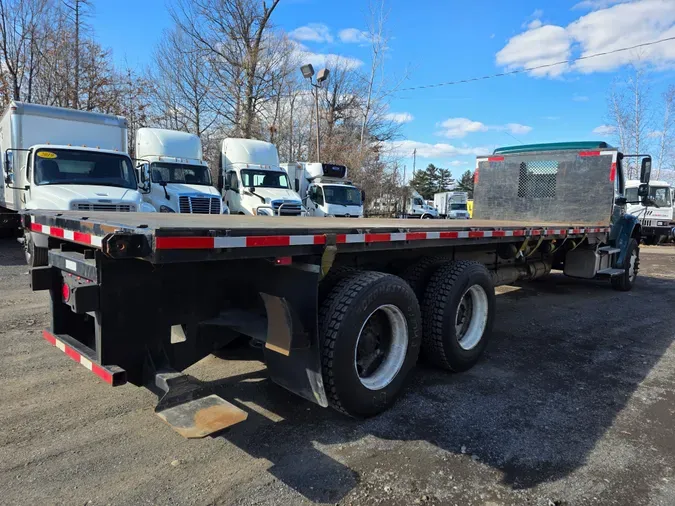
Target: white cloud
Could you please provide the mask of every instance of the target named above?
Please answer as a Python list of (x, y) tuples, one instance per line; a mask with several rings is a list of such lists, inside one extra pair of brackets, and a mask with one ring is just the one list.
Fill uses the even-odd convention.
[(359, 59), (331, 53), (318, 53), (310, 51), (305, 45), (295, 42), (293, 51), (297, 60), (303, 64), (310, 63), (316, 68), (320, 68), (324, 67), (329, 63), (335, 65), (337, 61), (349, 69), (356, 69), (363, 65), (363, 61)]
[(405, 113), (389, 113), (385, 115), (386, 119), (400, 124), (412, 122), (414, 118), (410, 113), (403, 112)]
[(560, 117), (558, 116), (545, 116), (541, 118), (546, 120), (553, 121), (560, 119)]
[(584, 95), (579, 95), (575, 93), (572, 98), (573, 101), (578, 102), (585, 102), (589, 101), (589, 97)]
[(536, 19), (527, 24), (527, 28), (530, 30), (532, 30), (540, 27), (544, 24), (538, 19)]
[(454, 167), (465, 166), (463, 165), (468, 165), (468, 162), (459, 160), (453, 160), (448, 162), (447, 161), (447, 165)]
[(433, 144), (410, 140), (405, 140), (401, 141), (392, 141), (384, 143), (384, 149), (394, 156), (411, 157), (414, 149), (418, 158), (447, 158), (465, 155), (470, 155), (475, 156), (487, 154), (493, 151), (488, 147), (459, 147), (444, 143), (439, 143)]
[(516, 123), (510, 123), (503, 125), (487, 125), (481, 122), (472, 120), (465, 118), (450, 118), (440, 123), (441, 129), (438, 134), (448, 138), (464, 138), (468, 133), (481, 132), (485, 132), (490, 130), (497, 131), (507, 131), (513, 134), (528, 134), (532, 129), (532, 127)]
[(289, 37), (299, 41), (314, 42), (323, 42), (332, 43), (334, 39), (327, 25), (320, 23), (310, 23), (310, 24), (296, 28), (289, 33)]
[[(579, 3), (574, 7), (596, 9), (580, 17), (565, 27), (556, 25), (532, 26), (525, 31), (511, 38), (505, 46), (496, 55), (496, 63), (511, 70), (549, 64), (570, 59), (574, 48), (575, 57), (601, 53), (675, 36), (675, 0), (638, 0), (628, 3), (615, 0), (588, 0)], [(573, 70), (584, 73), (613, 70), (638, 58), (643, 62), (659, 67), (675, 66), (675, 44), (665, 42), (631, 51), (624, 51), (546, 68), (529, 71), (532, 76), (556, 77)]]
[(526, 134), (532, 131), (532, 127), (516, 123), (508, 123), (504, 129), (515, 135), (521, 134)]
[(663, 132), (659, 131), (652, 131), (647, 134), (647, 137), (652, 138), (660, 138), (663, 136)]
[[(524, 32), (511, 38), (503, 49), (496, 54), (496, 61), (498, 65), (506, 67), (510, 70), (533, 67), (550, 64), (569, 59), (571, 52), (571, 43), (570, 36), (563, 27), (552, 25), (546, 25)], [(549, 76), (553, 77), (561, 75), (566, 69), (566, 64), (529, 71), (531, 75), (539, 77)]]
[(574, 5), (571, 9), (581, 9), (594, 10), (606, 8), (616, 4), (629, 2), (633, 0), (584, 0)]
[(347, 28), (340, 31), (338, 35), (340, 39), (343, 43), (358, 43), (360, 44), (369, 42), (369, 33), (355, 28)]
[(601, 125), (593, 129), (592, 133), (606, 137), (612, 135), (616, 131), (616, 127), (609, 125)]
[(449, 118), (441, 123), (440, 125), (443, 129), (440, 134), (448, 138), (463, 138), (467, 133), (476, 132), (487, 131), (488, 127), (482, 123), (477, 121), (473, 121), (466, 118)]

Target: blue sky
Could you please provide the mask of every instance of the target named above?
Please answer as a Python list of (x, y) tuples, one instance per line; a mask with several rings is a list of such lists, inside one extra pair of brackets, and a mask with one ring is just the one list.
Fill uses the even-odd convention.
[[(388, 0), (385, 5), (389, 13), (386, 27), (390, 40), (385, 65), (391, 83), (408, 74), (402, 88), (480, 76), (638, 44), (675, 35), (675, 0), (575, 0), (569, 1), (517, 0), (431, 1)], [(589, 60), (570, 67), (560, 66), (532, 73), (424, 90), (397, 92), (389, 110), (401, 121), (401, 140), (394, 147), (410, 170), (412, 149), (418, 148), (418, 168), (430, 163), (451, 168), (456, 175), (473, 166), (476, 153), (511, 144), (584, 139), (614, 140), (609, 128), (592, 131), (608, 123), (606, 91), (630, 59), (636, 57), (635, 51)], [(274, 24), (295, 38), (309, 57), (318, 62), (323, 54), (339, 54), (369, 64), (369, 49), (359, 42), (359, 32), (365, 29), (368, 16), (368, 1), (282, 0), (273, 17)], [(91, 21), (98, 40), (113, 51), (115, 62), (141, 68), (150, 64), (152, 51), (163, 30), (172, 25), (165, 0), (98, 0)], [(675, 82), (675, 40), (642, 51), (641, 57), (654, 68), (652, 89), (655, 102), (665, 86)]]

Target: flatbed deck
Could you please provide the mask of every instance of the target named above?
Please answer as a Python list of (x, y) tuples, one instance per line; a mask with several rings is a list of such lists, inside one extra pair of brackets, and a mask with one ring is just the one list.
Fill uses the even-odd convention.
[[(378, 250), (405, 247), (409, 248), (447, 246), (449, 241), (455, 244), (510, 240), (514, 237), (582, 237), (588, 234), (607, 234), (610, 224), (484, 220), (424, 220), (368, 218), (364, 219), (351, 219), (304, 217), (264, 217), (145, 213), (118, 213), (34, 211), (25, 215), (26, 225), (31, 231), (48, 235), (56, 238), (102, 249), (111, 256), (130, 256), (146, 259), (156, 263), (208, 259), (295, 255), (317, 253), (317, 246), (336, 245), (343, 251)], [(134, 247), (119, 248), (124, 237), (132, 242)]]

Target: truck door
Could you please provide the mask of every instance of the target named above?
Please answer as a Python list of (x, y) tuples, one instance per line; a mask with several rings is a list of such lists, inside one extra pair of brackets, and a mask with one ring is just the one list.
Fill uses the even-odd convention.
[(225, 190), (226, 204), (230, 209), (232, 214), (242, 214), (243, 212), (241, 202), (241, 196), (239, 192), (240, 187), (237, 172), (233, 170), (231, 170), (225, 173)]
[(311, 184), (308, 189), (307, 208), (309, 216), (324, 216), (325, 214), (320, 208), (321, 205), (323, 205), (324, 201), (323, 193), (320, 187), (314, 184)]

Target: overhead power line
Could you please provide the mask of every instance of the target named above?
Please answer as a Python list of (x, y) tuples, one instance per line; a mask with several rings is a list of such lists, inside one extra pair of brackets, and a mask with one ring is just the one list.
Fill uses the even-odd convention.
[(552, 67), (612, 54), (622, 52), (675, 40), (675, 36), (636, 45), (593, 54), (570, 59), (557, 62), (529, 67), (488, 75), (447, 82), (425, 85), (403, 88), (397, 91), (409, 91), (439, 87), (447, 86), (489, 79), (511, 75), (529, 72), (540, 69), (548, 68)]

